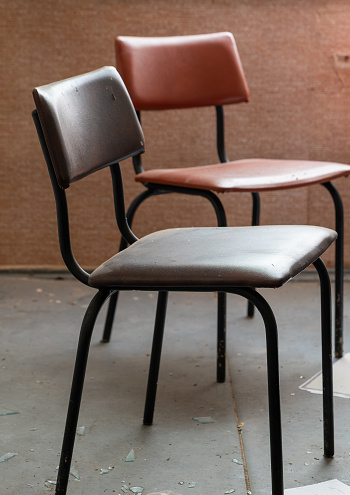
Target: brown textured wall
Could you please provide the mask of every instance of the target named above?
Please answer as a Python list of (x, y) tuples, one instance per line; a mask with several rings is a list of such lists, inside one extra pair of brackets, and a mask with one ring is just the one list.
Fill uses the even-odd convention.
[[(1, 5), (1, 69), (0, 228), (0, 266), (62, 266), (57, 243), (54, 202), (47, 174), (31, 118), (33, 106), (31, 90), (35, 86), (115, 63), (113, 42), (115, 35), (175, 35), (229, 30), (235, 35), (251, 92), (251, 103), (229, 108), (227, 112), (227, 131), (228, 153), (231, 158), (263, 157), (302, 158), (350, 163), (349, 149), (350, 65), (346, 56), (350, 54), (350, 3), (346, 0), (155, 0), (4, 0)], [(202, 113), (191, 110), (144, 115), (143, 122), (146, 138), (145, 166), (164, 166), (163, 151), (168, 152), (167, 163), (171, 166), (186, 166), (215, 160), (215, 144), (212, 138), (214, 127), (214, 109), (208, 108)], [(114, 252), (119, 240), (114, 224), (108, 171), (103, 171), (70, 189), (70, 201), (77, 211), (72, 220), (73, 243), (78, 260), (87, 267), (94, 266)], [(262, 223), (309, 223), (333, 226), (333, 212), (327, 192), (317, 186), (287, 193), (268, 193), (263, 196)], [(152, 230), (171, 226), (206, 225), (215, 222), (214, 214), (203, 199), (171, 196), (151, 199), (138, 214), (135, 221), (135, 231), (140, 236)], [(247, 224), (250, 220), (250, 195), (225, 195), (223, 200), (228, 209), (228, 218), (231, 225)], [(127, 201), (143, 188), (134, 183), (131, 164), (128, 160), (124, 165)], [(350, 205), (350, 193), (348, 180), (339, 180), (336, 184), (342, 193), (347, 213)], [(346, 222), (345, 264), (350, 267), (350, 214)], [(329, 266), (333, 265), (330, 252), (326, 258)], [(85, 229), (78, 227), (82, 218)], [(194, 220), (194, 209), (199, 217)]]

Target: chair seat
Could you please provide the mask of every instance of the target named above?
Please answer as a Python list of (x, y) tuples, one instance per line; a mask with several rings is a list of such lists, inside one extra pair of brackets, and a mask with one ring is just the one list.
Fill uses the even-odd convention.
[(144, 183), (152, 183), (195, 188), (209, 190), (217, 192), (244, 191), (255, 192), (293, 188), (327, 182), (350, 174), (350, 166), (339, 163), (295, 160), (261, 159), (247, 159), (204, 166), (171, 169), (153, 169), (136, 175), (135, 180)]
[(336, 232), (322, 227), (308, 226), (256, 226), (258, 227), (185, 228), (164, 230), (147, 235), (111, 258), (95, 270), (89, 277), (89, 285), (98, 288), (132, 288), (137, 289), (154, 288), (184, 288), (237, 287), (279, 287), (298, 274), (316, 260), (329, 246), (337, 236)]

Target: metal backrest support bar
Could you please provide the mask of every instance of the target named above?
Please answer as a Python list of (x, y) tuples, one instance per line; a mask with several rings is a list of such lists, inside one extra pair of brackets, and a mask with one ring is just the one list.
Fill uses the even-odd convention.
[[(229, 159), (226, 153), (225, 141), (225, 137), (224, 112), (223, 105), (219, 105), (215, 107), (216, 109), (216, 131), (217, 143), (216, 141), (218, 155), (221, 162), (229, 162)], [(133, 157), (133, 166), (136, 174), (144, 172), (142, 161), (141, 154)], [(137, 114), (141, 124), (141, 112), (137, 110)]]
[(229, 162), (229, 159), (226, 153), (225, 145), (224, 124), (224, 111), (222, 106), (216, 106), (216, 114), (217, 136), (217, 150), (219, 158), (221, 162)]
[(58, 233), (60, 249), (62, 257), (69, 271), (80, 281), (86, 285), (89, 285), (88, 282), (89, 273), (84, 270), (78, 263), (73, 255), (70, 238), (70, 233), (68, 208), (65, 190), (60, 188), (54, 171), (51, 159), (42, 130), (37, 111), (33, 110), (32, 115), (36, 128), (49, 173), (55, 197), (57, 217)]
[(126, 214), (125, 207), (123, 184), (120, 166), (121, 164), (117, 163), (110, 166), (111, 175), (113, 184), (113, 193), (115, 209), (115, 214), (117, 223), (120, 231), (123, 237), (128, 244), (133, 244), (138, 239), (131, 230), (129, 226)]

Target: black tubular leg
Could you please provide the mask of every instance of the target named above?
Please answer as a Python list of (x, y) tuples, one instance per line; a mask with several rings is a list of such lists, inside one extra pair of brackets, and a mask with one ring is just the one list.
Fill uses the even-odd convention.
[(144, 425), (152, 425), (153, 421), (157, 387), (161, 355), (164, 331), (168, 297), (168, 292), (162, 291), (158, 293), (158, 299), (156, 316), (152, 348), (149, 373), (143, 422)]
[(110, 298), (105, 323), (103, 334), (102, 338), (100, 342), (103, 343), (108, 343), (110, 340), (112, 329), (113, 327), (114, 317), (117, 305), (119, 293), (119, 291), (116, 291)]
[(217, 327), (217, 383), (224, 383), (226, 378), (226, 308), (227, 298), (226, 293), (220, 292), (219, 291), (218, 296)]
[(257, 292), (252, 289), (239, 288), (227, 291), (243, 296), (248, 299), (256, 306), (262, 317), (265, 325), (266, 335), (267, 363), (269, 414), (270, 436), (271, 468), (272, 495), (284, 495), (283, 482), (283, 469), (282, 436), (281, 414), (280, 399), (279, 372), (278, 345), (278, 334), (276, 321), (272, 310), (266, 300)]
[[(225, 380), (226, 368), (226, 294), (219, 291), (217, 305), (218, 303), (217, 330), (217, 366), (216, 373), (218, 382), (222, 384)], [(161, 186), (166, 191), (198, 196), (206, 198), (213, 205), (217, 219), (217, 223), (219, 227), (227, 227), (227, 221), (224, 208), (218, 196), (211, 191), (204, 190), (170, 186)]]
[[(227, 301), (226, 293), (220, 292), (219, 291), (217, 301), (217, 354), (216, 371), (217, 383), (224, 383), (226, 378), (226, 317), (227, 311), (226, 309)], [(227, 222), (226, 215), (222, 203), (216, 195), (209, 191), (201, 191), (200, 195), (205, 197), (210, 201), (214, 208), (217, 219), (217, 223), (219, 227), (227, 227)]]
[(333, 399), (333, 385), (332, 352), (331, 307), (331, 287), (328, 272), (322, 260), (318, 259), (314, 264), (318, 272), (321, 286), (321, 314), (322, 336), (322, 363), (323, 385), (323, 412), (324, 434), (324, 455), (331, 458), (334, 454), (334, 422)]
[[(169, 193), (175, 193), (199, 196), (206, 198), (213, 206), (217, 219), (217, 223), (219, 227), (227, 227), (227, 221), (224, 208), (220, 200), (217, 195), (210, 191), (179, 187), (163, 186), (162, 184), (161, 189), (153, 188), (153, 186), (143, 192), (134, 199), (130, 205), (127, 212), (127, 217), (130, 228), (136, 211), (143, 201), (152, 196)], [(216, 373), (218, 382), (222, 383), (225, 381), (226, 359), (226, 293), (218, 293), (218, 314), (217, 321), (218, 325), (217, 330), (218, 341), (217, 346), (217, 368)], [(110, 339), (118, 297), (118, 291), (111, 296), (103, 334), (101, 342), (106, 343), (110, 341)], [(259, 199), (258, 195), (254, 193), (256, 197), (253, 196), (253, 214), (259, 222)], [(122, 238), (120, 246), (120, 250), (125, 249), (128, 245)]]
[[(216, 371), (217, 383), (224, 383), (226, 378), (226, 333), (227, 297), (225, 292), (218, 292), (217, 305), (217, 352)], [(209, 191), (201, 191), (200, 195), (205, 197), (210, 201), (214, 208), (217, 219), (217, 223), (219, 227), (227, 227), (227, 222), (226, 215), (222, 203), (216, 195)]]
[(333, 200), (335, 209), (335, 221), (336, 225), (335, 230), (337, 231), (338, 235), (335, 246), (335, 357), (340, 359), (343, 355), (343, 321), (344, 279), (344, 228), (344, 216), (343, 203), (340, 194), (331, 182), (327, 182), (322, 184), (329, 192)]
[[(109, 305), (108, 309), (101, 343), (108, 343), (110, 340), (113, 326), (114, 318), (118, 300), (119, 292), (114, 292), (110, 298)], [(155, 195), (154, 191), (147, 189), (137, 196), (132, 202), (129, 207), (127, 213), (127, 217), (130, 228), (132, 225), (133, 219), (137, 209), (148, 197)], [(127, 247), (127, 242), (122, 238), (120, 242), (119, 251), (121, 251)]]
[[(113, 326), (114, 318), (118, 300), (119, 295), (119, 291), (115, 291), (111, 296), (109, 302), (102, 338), (100, 342), (103, 343), (108, 343), (110, 340)], [(120, 243), (119, 252), (127, 247), (127, 242), (122, 237)]]
[(99, 291), (94, 297), (90, 303), (84, 317), (81, 328), (72, 383), (68, 410), (58, 473), (55, 495), (64, 495), (66, 494), (75, 439), (82, 394), (89, 350), (91, 337), (97, 316), (102, 306), (109, 295), (109, 291)]
[[(252, 194), (251, 192), (253, 202), (252, 211), (252, 226), (255, 226), (259, 225), (260, 221), (260, 197), (258, 193), (254, 192)], [(252, 318), (254, 315), (254, 304), (250, 301), (248, 301), (247, 310), (247, 317)]]

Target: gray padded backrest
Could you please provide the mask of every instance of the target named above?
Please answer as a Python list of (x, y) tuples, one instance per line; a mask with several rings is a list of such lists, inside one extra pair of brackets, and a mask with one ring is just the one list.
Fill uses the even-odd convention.
[(33, 94), (40, 121), (58, 182), (61, 188), (66, 188), (72, 183), (112, 163), (121, 161), (144, 151), (144, 136), (131, 100), (122, 80), (114, 67), (105, 67), (98, 70), (50, 84), (35, 88)]

